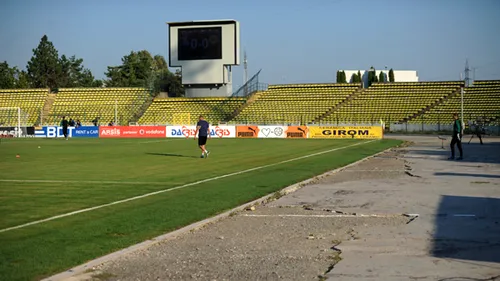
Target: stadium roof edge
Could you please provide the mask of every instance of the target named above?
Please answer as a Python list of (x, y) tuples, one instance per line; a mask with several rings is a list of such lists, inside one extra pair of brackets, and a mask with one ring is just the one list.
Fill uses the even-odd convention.
[(218, 20), (197, 20), (193, 21), (173, 22), (166, 22), (167, 25), (172, 26), (180, 26), (199, 25), (203, 25), (222, 24), (227, 24), (236, 23), (237, 21), (233, 19), (220, 19)]

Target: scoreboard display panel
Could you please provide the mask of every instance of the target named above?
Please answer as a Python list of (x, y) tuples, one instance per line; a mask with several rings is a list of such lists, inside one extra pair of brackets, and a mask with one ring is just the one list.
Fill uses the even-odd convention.
[(178, 28), (178, 61), (195, 60), (213, 60), (222, 59), (222, 27), (218, 26), (219, 27), (208, 27), (186, 28)]

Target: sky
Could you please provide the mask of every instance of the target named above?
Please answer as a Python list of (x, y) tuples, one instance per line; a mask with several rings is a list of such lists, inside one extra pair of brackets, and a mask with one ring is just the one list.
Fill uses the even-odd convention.
[[(417, 70), (420, 81), (459, 80), (468, 58), (470, 68), (475, 68), (475, 79), (500, 79), (500, 0), (272, 0), (232, 1), (220, 0), (88, 0), (84, 1), (68, 0), (1, 0), (0, 5), (0, 61), (6, 61), (11, 65), (24, 70), (43, 34), (47, 35), (61, 55), (83, 57), (85, 67), (90, 69), (96, 78), (102, 79), (108, 66), (120, 64), (121, 58), (132, 51), (147, 50), (151, 53), (168, 57), (168, 30), (166, 22), (222, 19), (234, 19), (240, 21), (241, 41), (241, 52), (247, 51), (249, 77), (261, 69), (260, 82), (272, 84), (287, 83), (320, 83), (335, 82), (336, 70), (343, 69), (350, 70), (388, 67), (397, 70)], [(243, 78), (243, 64), (233, 68), (233, 80), (235, 85), (241, 85)]]

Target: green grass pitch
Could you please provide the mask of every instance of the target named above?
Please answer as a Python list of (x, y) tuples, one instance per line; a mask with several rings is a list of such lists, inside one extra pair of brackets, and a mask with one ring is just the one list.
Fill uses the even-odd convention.
[[(270, 139), (210, 139), (207, 146), (211, 153), (209, 159), (201, 159), (197, 142), (191, 139), (52, 139), (3, 139), (0, 145), (0, 230), (55, 216), (144, 194), (271, 164), (275, 165), (197, 184), (135, 200), (7, 231), (0, 232), (0, 275), (3, 280), (35, 280), (70, 268), (87, 261), (217, 214), (270, 193), (297, 182), (356, 161), (401, 143), (394, 140), (378, 140), (370, 142), (362, 140)], [(277, 164), (283, 161), (335, 149), (340, 149), (298, 160)]]

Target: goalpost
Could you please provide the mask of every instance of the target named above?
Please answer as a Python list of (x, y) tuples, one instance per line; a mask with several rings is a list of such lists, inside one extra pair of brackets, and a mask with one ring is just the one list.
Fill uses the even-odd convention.
[(4, 129), (7, 128), (14, 129), (15, 134), (13, 135), (16, 137), (21, 137), (27, 134), (27, 131), (29, 114), (25, 112), (19, 107), (0, 107), (0, 128)]

